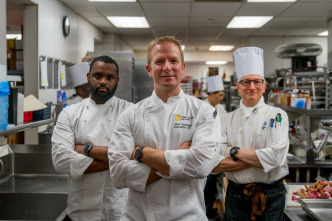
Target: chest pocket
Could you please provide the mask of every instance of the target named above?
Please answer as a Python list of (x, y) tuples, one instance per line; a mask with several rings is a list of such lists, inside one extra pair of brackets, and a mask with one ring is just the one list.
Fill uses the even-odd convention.
[(267, 143), (266, 144), (267, 138), (268, 137), (270, 130), (271, 132), (271, 128), (267, 126), (267, 127), (263, 129), (261, 128), (259, 128), (255, 136), (254, 134), (253, 134), (255, 138), (255, 149), (261, 149), (265, 148)]

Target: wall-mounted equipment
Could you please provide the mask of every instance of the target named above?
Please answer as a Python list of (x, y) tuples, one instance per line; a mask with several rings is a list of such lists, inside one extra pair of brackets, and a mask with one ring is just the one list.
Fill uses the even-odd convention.
[(317, 66), (316, 57), (317, 56), (321, 54), (322, 50), (321, 46), (317, 44), (309, 43), (297, 43), (295, 44), (286, 44), (278, 46), (275, 50), (275, 53), (278, 58), (291, 58), (292, 60), (292, 72), (309, 72), (316, 71)]

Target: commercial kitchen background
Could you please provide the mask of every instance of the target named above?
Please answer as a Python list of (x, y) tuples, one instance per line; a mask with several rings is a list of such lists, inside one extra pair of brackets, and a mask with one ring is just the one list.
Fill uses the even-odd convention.
[[(245, 0), (221, 0), (217, 1), (191, 0), (167, 1), (140, 0), (128, 3), (111, 3), (91, 2), (87, 0), (0, 0), (0, 64), (7, 64), (7, 47), (6, 34), (23, 34), (23, 63), (24, 92), (25, 96), (32, 94), (44, 103), (49, 102), (56, 103), (56, 92), (58, 88), (54, 87), (51, 78), (51, 84), (47, 87), (40, 87), (40, 72), (39, 61), (43, 58), (65, 61), (69, 65), (81, 62), (82, 58), (88, 55), (111, 53), (129, 54), (133, 60), (133, 69), (143, 75), (132, 75), (128, 78), (120, 74), (120, 84), (129, 84), (125, 89), (119, 89), (118, 94), (126, 91), (130, 94), (127, 100), (136, 101), (132, 91), (143, 90), (147, 87), (141, 82), (149, 81), (144, 69), (146, 61), (146, 50), (148, 42), (158, 36), (168, 34), (174, 35), (181, 40), (185, 48), (184, 53), (186, 64), (185, 75), (200, 80), (207, 76), (210, 68), (217, 68), (219, 75), (226, 74), (225, 82), (230, 82), (234, 73), (234, 67), (232, 61), (232, 54), (235, 49), (245, 46), (258, 46), (264, 50), (265, 60), (265, 77), (270, 78), (277, 78), (276, 70), (291, 68), (291, 59), (279, 59), (274, 52), (279, 45), (294, 43), (313, 43), (321, 46), (322, 51), (317, 58), (317, 66), (332, 69), (332, 36), (317, 36), (324, 31), (332, 31), (332, 0), (299, 0), (294, 2), (278, 3), (252, 3)], [(140, 29), (116, 28), (105, 18), (110, 15), (123, 16), (141, 16), (146, 17), (150, 27)], [(230, 29), (226, 27), (234, 16), (259, 16), (274, 16), (269, 22), (260, 28), (250, 28)], [(38, 128), (25, 131), (25, 144), (38, 144)], [(235, 45), (231, 51), (221, 52), (212, 52), (208, 50), (211, 45)], [(63, 19), (66, 15), (70, 20), (70, 36), (63, 36)], [(228, 63), (221, 66), (205, 65), (208, 60), (216, 61), (221, 60)], [(73, 94), (75, 90), (66, 87), (67, 96)], [(40, 126), (39, 131), (46, 129)]]
[[(232, 53), (238, 48), (246, 46), (256, 46), (264, 49), (265, 65), (265, 77), (269, 82), (268, 89), (284, 89), (278, 83), (291, 84), (292, 74), (289, 79), (284, 73), (292, 73), (292, 58), (278, 58), (275, 51), (278, 46), (286, 44), (313, 44), (321, 46), (321, 52), (315, 57), (318, 68), (308, 74), (297, 75), (293, 80), (299, 80), (302, 89), (312, 95), (316, 92), (316, 99), (311, 98), (312, 110), (295, 108), (285, 105), (279, 106), (287, 112), (290, 120), (290, 152), (288, 158), (290, 173), (286, 178), (290, 184), (290, 192), (295, 191), (305, 184), (313, 183), (316, 177), (332, 175), (332, 141), (328, 138), (332, 129), (332, 94), (331, 90), (332, 48), (332, 0), (298, 0), (293, 2), (271, 3), (255, 3), (244, 0), (138, 0), (128, 3), (113, 3), (91, 2), (87, 0), (0, 0), (0, 66), (0, 79), (17, 80), (18, 85), (24, 84), (24, 95), (35, 95), (42, 103), (53, 102), (53, 109), (57, 102), (57, 90), (66, 91), (68, 97), (74, 93), (68, 76), (67, 86), (60, 86), (60, 76), (53, 73), (58, 62), (62, 62), (68, 66), (81, 62), (83, 57), (107, 54), (113, 56), (120, 64), (120, 82), (116, 95), (127, 100), (136, 102), (151, 94), (152, 82), (145, 71), (147, 43), (160, 35), (175, 35), (185, 47), (184, 53), (186, 64), (184, 89), (190, 94), (197, 87), (205, 87), (203, 80), (212, 72), (224, 77), (226, 95), (223, 102), (229, 110), (235, 108), (240, 98), (236, 94)], [(8, 146), (9, 153), (0, 156), (5, 163), (0, 165), (0, 177), (3, 181), (1, 188), (0, 216), (21, 219), (38, 219), (47, 219), (65, 214), (66, 188), (66, 177), (55, 173), (51, 159), (51, 145), (40, 144), (40, 134), (53, 123), (49, 118), (45, 123), (20, 125), (12, 130), (0, 131), (0, 147), (7, 142), (7, 135), (16, 135), (16, 132), (24, 130), (24, 144), (16, 144)], [(226, 28), (234, 16), (272, 16), (272, 19), (260, 28)], [(149, 28), (116, 28), (106, 17), (108, 16), (141, 16), (147, 19)], [(41, 86), (40, 61), (47, 58), (48, 66), (48, 87)], [(292, 220), (309, 220), (302, 210), (287, 207), (286, 214)], [(12, 42), (10, 51), (6, 34), (23, 34), (23, 40)], [(230, 51), (208, 51), (211, 45), (234, 45)], [(70, 21), (70, 32), (67, 37), (63, 32), (63, 22), (66, 15)], [(13, 63), (8, 64), (9, 58), (14, 51), (19, 52), (21, 57)], [(225, 65), (207, 65), (205, 61), (227, 61)], [(278, 102), (282, 104), (290, 94), (280, 96)], [(28, 182), (23, 182), (19, 177), (28, 174)], [(24, 191), (35, 194), (22, 194), (20, 187), (24, 187)], [(4, 64), (8, 70), (2, 77)], [(301, 47), (298, 52), (306, 51), (306, 47)], [(289, 194), (288, 203), (294, 204)], [(44, 179), (41, 186), (38, 177)], [(52, 202), (52, 207), (44, 202)], [(323, 100), (317, 102), (318, 96)], [(327, 33), (323, 36), (319, 36), (323, 32)], [(22, 216), (15, 211), (21, 211)]]

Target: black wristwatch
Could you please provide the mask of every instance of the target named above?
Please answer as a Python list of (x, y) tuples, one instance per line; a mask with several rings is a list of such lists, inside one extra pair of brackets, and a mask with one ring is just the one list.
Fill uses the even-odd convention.
[(141, 163), (143, 162), (139, 159), (142, 157), (142, 151), (144, 147), (145, 146), (141, 147), (140, 147), (135, 150), (134, 157), (136, 160), (137, 161)]
[(90, 152), (93, 146), (94, 145), (86, 145), (84, 148), (84, 154), (85, 156), (89, 156), (89, 152)]
[(236, 147), (231, 148), (230, 151), (230, 155), (231, 157), (234, 161), (238, 159), (234, 156), (239, 152), (237, 151), (241, 148), (234, 146)]

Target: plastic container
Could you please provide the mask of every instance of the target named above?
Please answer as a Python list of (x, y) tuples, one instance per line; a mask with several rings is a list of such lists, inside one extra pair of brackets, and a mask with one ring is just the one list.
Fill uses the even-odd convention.
[(0, 81), (0, 131), (2, 130), (6, 130), (8, 125), (8, 114), (9, 98), (8, 96), (10, 93), (8, 82), (9, 81)]

